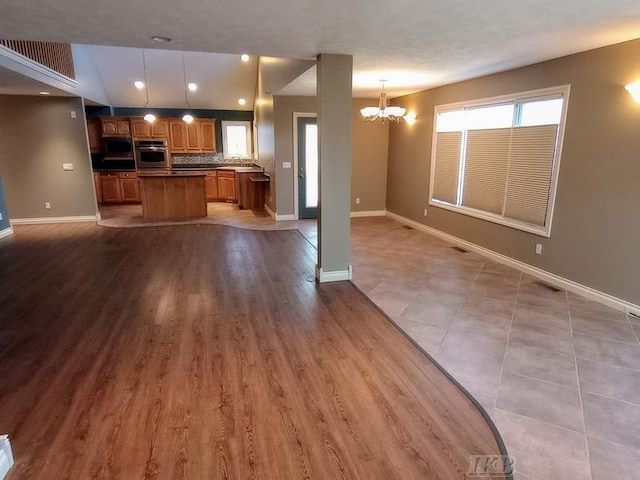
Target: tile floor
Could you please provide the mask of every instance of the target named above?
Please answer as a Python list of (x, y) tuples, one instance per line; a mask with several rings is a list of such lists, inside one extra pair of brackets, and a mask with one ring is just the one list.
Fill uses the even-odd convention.
[(352, 220), (352, 260), (355, 284), (457, 379), (487, 410), (502, 435), (510, 455), (516, 459), (516, 479), (574, 479), (579, 480), (640, 479), (640, 321), (597, 303), (547, 285), (534, 278), (470, 252), (460, 251), (447, 242), (404, 226), (387, 218), (357, 218)]
[[(461, 251), (443, 240), (406, 227), (387, 217), (352, 219), (352, 260), (355, 284), (460, 382), (486, 409), (503, 437), (509, 453), (516, 461), (516, 480), (546, 479), (583, 480), (640, 479), (640, 320), (578, 296), (546, 285), (534, 278), (470, 252)], [(247, 228), (297, 228), (314, 244), (317, 240), (316, 222), (271, 222), (269, 218), (214, 203), (208, 221)], [(116, 226), (108, 214), (103, 222)]]

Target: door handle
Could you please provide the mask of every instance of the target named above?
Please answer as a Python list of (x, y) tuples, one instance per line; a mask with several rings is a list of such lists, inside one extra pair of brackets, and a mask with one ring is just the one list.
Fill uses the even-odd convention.
[(299, 178), (303, 179), (304, 178), (304, 174), (300, 173), (299, 176)]

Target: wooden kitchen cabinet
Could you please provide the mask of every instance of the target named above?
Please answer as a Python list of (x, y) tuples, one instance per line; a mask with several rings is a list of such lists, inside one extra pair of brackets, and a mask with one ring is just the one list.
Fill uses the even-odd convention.
[(180, 119), (169, 119), (170, 153), (215, 153), (215, 119), (195, 119), (192, 123), (188, 124)]
[(201, 141), (202, 151), (207, 152), (216, 152), (215, 135), (215, 120), (211, 119), (203, 119), (199, 121), (200, 125), (201, 135)]
[(100, 173), (98, 172), (94, 172), (93, 175), (96, 194), (97, 203), (103, 203), (101, 186)]
[(129, 117), (100, 117), (102, 128), (102, 136), (131, 136), (131, 130)]
[(186, 129), (185, 124), (182, 120), (178, 119), (170, 119), (169, 122), (170, 144), (169, 147), (172, 153), (183, 153), (187, 151), (186, 134)]
[(200, 121), (195, 120), (189, 124), (185, 123), (186, 139), (186, 147), (188, 151), (193, 151), (198, 152), (202, 151), (202, 140)]
[(121, 200), (123, 202), (140, 202), (140, 198), (139, 183), (136, 172), (121, 172), (118, 174), (120, 186)]
[(143, 117), (131, 117), (131, 125), (132, 135), (134, 138), (147, 139), (167, 139), (169, 130), (167, 120), (158, 118), (152, 123), (147, 122)]
[(100, 177), (100, 186), (102, 203), (121, 203), (121, 197), (118, 174), (114, 172), (101, 172)]
[(99, 172), (99, 188), (96, 187), (98, 203), (136, 203), (140, 202), (139, 184), (136, 172)]
[(218, 180), (217, 171), (206, 171), (205, 183), (206, 195), (207, 201), (214, 201), (219, 199)]
[(87, 124), (88, 137), (89, 141), (90, 153), (101, 153), (103, 148), (102, 139), (102, 127), (99, 119), (88, 119)]
[(218, 184), (218, 191), (219, 199), (223, 201), (233, 202), (237, 201), (236, 180), (234, 171), (228, 171), (220, 170), (217, 172)]

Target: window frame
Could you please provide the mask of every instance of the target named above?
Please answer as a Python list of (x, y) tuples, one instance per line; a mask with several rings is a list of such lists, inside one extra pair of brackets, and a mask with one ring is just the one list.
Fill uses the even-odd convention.
[[(223, 159), (241, 159), (243, 160), (252, 159), (252, 142), (253, 138), (252, 133), (252, 122), (248, 120), (238, 120), (234, 121), (228, 120), (222, 120), (221, 123), (223, 151)], [(227, 126), (242, 126), (246, 127), (246, 137), (247, 155), (232, 155), (227, 152)]]
[[(566, 122), (570, 91), (570, 84), (485, 98), (440, 105), (435, 105), (434, 110), (431, 149), (430, 180), (428, 198), (428, 205), (488, 221), (545, 237), (550, 237), (553, 219)], [(549, 201), (545, 219), (544, 226), (538, 226), (488, 212), (461, 205), (454, 205), (433, 199), (436, 162), (437, 116), (440, 113), (468, 108), (486, 107), (509, 103), (525, 103), (529, 101), (537, 101), (548, 100), (562, 96), (563, 104), (558, 129), (555, 154), (550, 182)], [(462, 133), (461, 157), (459, 179), (463, 175), (466, 152), (467, 134), (468, 130), (465, 128)], [(458, 203), (462, 197), (463, 181), (458, 182)], [(518, 108), (517, 107), (514, 111), (514, 123)], [(512, 122), (511, 129), (515, 126)]]

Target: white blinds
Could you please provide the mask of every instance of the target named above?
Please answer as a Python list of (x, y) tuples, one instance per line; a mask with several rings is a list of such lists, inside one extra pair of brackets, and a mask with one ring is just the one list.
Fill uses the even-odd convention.
[(462, 205), (476, 209), (497, 214), (502, 214), (504, 201), (509, 155), (511, 128), (501, 128), (499, 129), (471, 130), (467, 132), (466, 161), (464, 175), (464, 185)]
[(457, 193), (459, 177), (459, 167), (461, 148), (462, 132), (440, 132), (436, 134), (436, 161), (434, 173), (434, 177), (432, 198), (455, 205), (457, 201)]
[[(558, 124), (526, 127), (517, 127), (467, 131), (464, 156), (463, 177), (459, 178), (461, 152), (463, 148), (463, 132), (437, 132), (436, 137), (435, 163), (432, 199), (489, 213), (535, 226), (544, 227), (549, 203), (554, 164)], [(462, 196), (458, 198), (459, 183), (462, 179)]]
[(513, 219), (540, 226), (544, 226), (548, 207), (558, 125), (543, 125), (530, 127), (514, 127), (512, 133), (504, 216)]

